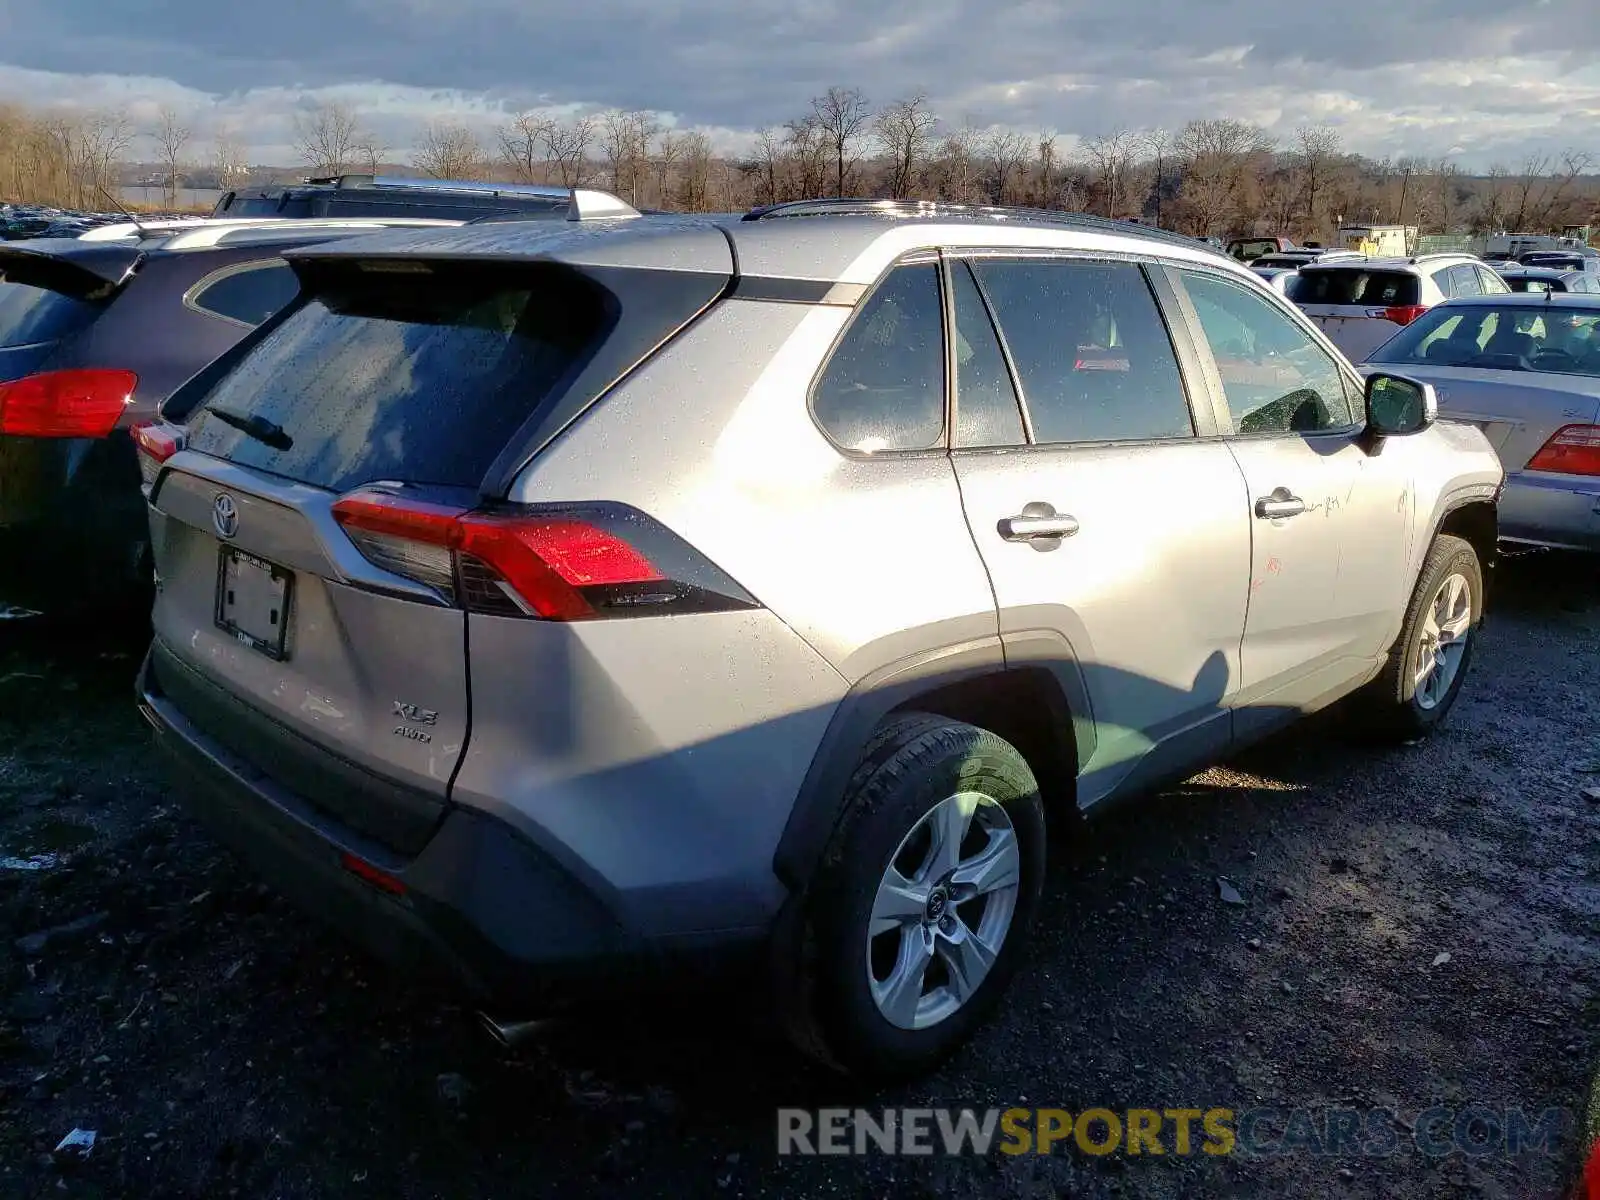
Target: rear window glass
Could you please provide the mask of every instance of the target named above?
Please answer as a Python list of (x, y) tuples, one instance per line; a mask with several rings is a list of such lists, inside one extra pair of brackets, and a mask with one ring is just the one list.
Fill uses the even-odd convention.
[[(188, 443), (198, 451), (339, 492), (380, 479), (475, 488), (518, 428), (586, 362), (612, 325), (617, 307), (608, 292), (557, 267), (506, 273), (377, 274), (347, 282), (331, 281), (260, 342), (205, 398), (195, 415)], [(283, 435), (272, 446), (217, 417), (217, 411), (278, 427)]]
[(1404, 329), (1369, 358), (1368, 362), (1391, 364), (1427, 364), (1456, 368), (1600, 376), (1600, 314), (1591, 309), (1565, 308), (1553, 305), (1498, 307), (1480, 304), (1469, 307), (1438, 307)]
[(102, 309), (99, 304), (70, 297), (59, 293), (22, 284), (0, 282), (0, 348), (11, 348), (59, 340), (87, 326)]
[(1305, 268), (1301, 270), (1295, 301), (1302, 304), (1366, 305), (1371, 306), (1406, 306), (1420, 303), (1419, 277), (1402, 271)]

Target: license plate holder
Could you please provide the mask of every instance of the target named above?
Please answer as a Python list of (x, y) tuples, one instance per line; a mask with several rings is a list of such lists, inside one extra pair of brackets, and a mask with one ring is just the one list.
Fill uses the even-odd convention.
[(231, 546), (220, 548), (215, 612), (216, 624), (243, 644), (275, 660), (286, 658), (286, 637), (293, 579), (292, 572)]

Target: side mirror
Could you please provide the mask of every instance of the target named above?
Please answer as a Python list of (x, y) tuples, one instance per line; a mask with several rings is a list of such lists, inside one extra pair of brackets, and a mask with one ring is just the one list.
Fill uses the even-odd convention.
[(1378, 372), (1368, 376), (1365, 383), (1366, 435), (1370, 441), (1393, 436), (1403, 436), (1422, 432), (1434, 424), (1438, 415), (1437, 396), (1433, 385), (1401, 376)]

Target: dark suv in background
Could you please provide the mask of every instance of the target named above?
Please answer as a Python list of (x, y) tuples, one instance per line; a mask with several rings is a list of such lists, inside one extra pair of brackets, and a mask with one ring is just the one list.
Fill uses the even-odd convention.
[(446, 225), (454, 222), (367, 219), (326, 221), (189, 221), (183, 224), (106, 226), (76, 238), (0, 242), (0, 607), (56, 613), (125, 606), (133, 613), (148, 609), (149, 536), (133, 436), (172, 391), (296, 296), (298, 280), (279, 254), (286, 249), (399, 225)]

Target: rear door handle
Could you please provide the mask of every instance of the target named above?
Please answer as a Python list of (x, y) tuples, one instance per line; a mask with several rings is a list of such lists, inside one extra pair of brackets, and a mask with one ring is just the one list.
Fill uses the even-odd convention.
[(1020, 514), (1000, 519), (997, 523), (997, 531), (1004, 540), (1015, 542), (1031, 542), (1041, 549), (1054, 548), (1043, 543), (1058, 543), (1060, 539), (1075, 535), (1079, 529), (1079, 522), (1069, 514), (1057, 513), (1053, 506), (1044, 502), (1031, 502), (1025, 506)]
[(1255, 502), (1255, 515), (1262, 519), (1279, 519), (1293, 517), (1306, 511), (1305, 502), (1281, 486), (1267, 496), (1259, 497)]

